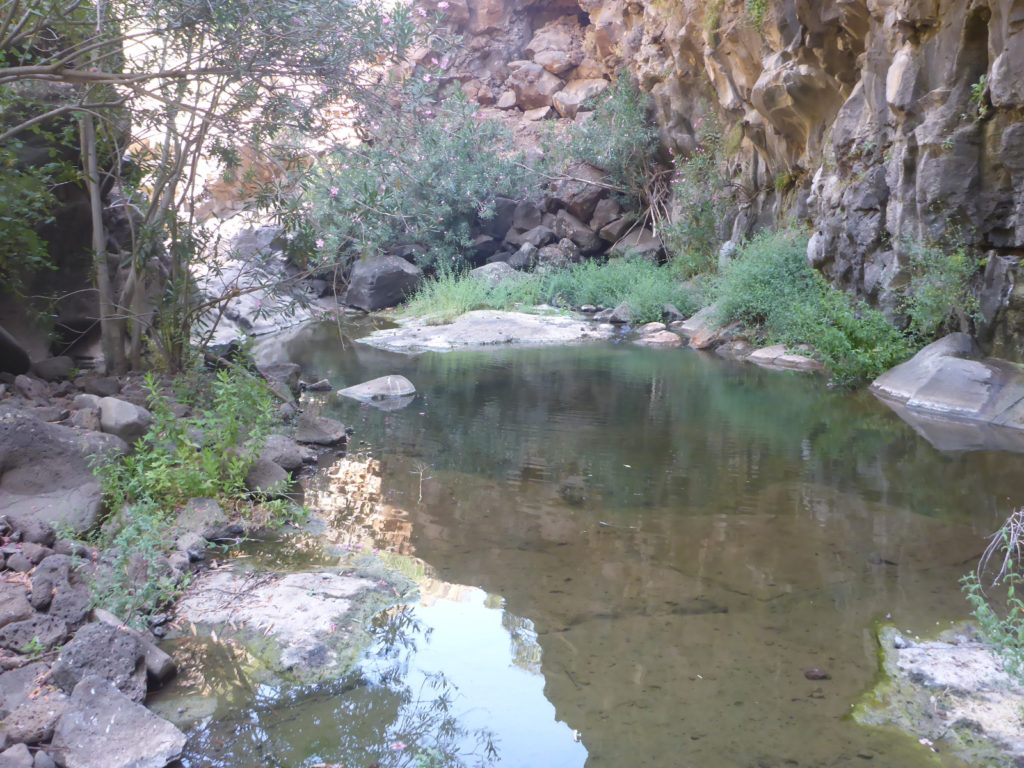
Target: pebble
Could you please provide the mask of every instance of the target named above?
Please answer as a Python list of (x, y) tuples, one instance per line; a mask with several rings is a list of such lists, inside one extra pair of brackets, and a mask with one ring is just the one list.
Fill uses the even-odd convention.
[(809, 680), (827, 680), (832, 678), (827, 671), (816, 668), (805, 669), (803, 673), (805, 678)]

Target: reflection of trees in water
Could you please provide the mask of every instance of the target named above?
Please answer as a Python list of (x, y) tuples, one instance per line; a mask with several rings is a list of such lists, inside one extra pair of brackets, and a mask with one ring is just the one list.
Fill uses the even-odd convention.
[[(229, 711), (192, 730), (183, 763), (188, 768), (203, 766), (234, 768), (252, 765), (311, 768), (318, 765), (343, 765), (347, 768), (464, 768), (491, 765), (498, 757), (491, 732), (464, 726), (454, 706), (459, 691), (442, 673), (428, 674), (414, 684), (409, 681), (409, 663), (420, 642), (427, 640), (431, 631), (415, 615), (410, 606), (400, 606), (380, 614), (372, 623), (373, 646), (365, 666), (343, 680), (312, 686), (279, 687), (268, 685), (249, 686), (237, 658), (217, 689)], [(210, 692), (212, 686), (204, 686), (198, 692)], [(197, 647), (194, 652), (211, 652)]]

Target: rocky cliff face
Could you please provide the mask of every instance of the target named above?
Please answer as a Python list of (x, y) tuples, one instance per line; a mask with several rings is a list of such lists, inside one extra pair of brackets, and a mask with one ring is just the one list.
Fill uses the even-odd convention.
[(1021, 359), (1024, 334), (1024, 289), (1016, 285), (1024, 243), (1024, 0), (557, 0), (551, 3), (527, 0), (427, 0), (445, 12), (467, 39), (466, 87), (481, 103), (535, 110), (549, 104), (563, 116), (575, 115), (576, 93), (600, 90), (597, 82), (626, 67), (652, 95), (664, 143), (683, 156), (695, 147), (698, 118), (713, 110), (723, 122), (729, 166), (739, 202), (731, 230), (734, 237), (791, 219), (811, 227), (808, 259), (834, 283), (886, 309), (897, 311), (900, 291), (908, 278), (909, 244), (928, 241), (968, 242), (983, 256), (984, 269), (975, 279), (984, 318), (977, 330), (995, 354)]

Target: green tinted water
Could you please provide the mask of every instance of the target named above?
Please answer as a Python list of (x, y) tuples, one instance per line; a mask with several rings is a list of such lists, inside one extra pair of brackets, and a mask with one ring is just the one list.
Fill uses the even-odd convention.
[[(381, 459), (382, 497), (394, 509), (387, 521), (348, 532), (349, 541), (414, 556), (431, 570), (424, 603), (381, 619), (380, 641), (354, 678), (318, 689), (245, 688), (240, 662), (202, 664), (202, 684), (221, 697), (216, 715), (193, 726), (189, 765), (446, 765), (481, 760), (504, 766), (923, 766), (960, 764), (900, 733), (857, 726), (846, 716), (877, 675), (874, 623), (888, 619), (912, 634), (929, 632), (967, 613), (956, 580), (972, 566), (988, 534), (1022, 494), (1021, 456), (993, 453), (941, 454), (868, 395), (831, 392), (820, 379), (766, 371), (689, 351), (645, 350), (626, 344), (528, 350), (497, 349), (406, 358), (355, 345), (325, 325), (295, 339), (283, 352), (306, 367), (308, 378), (328, 377), (337, 388), (389, 373), (406, 374), (421, 392), (409, 407), (391, 413), (324, 394), (309, 403), (355, 428), (352, 448)], [(808, 668), (827, 670), (828, 680), (807, 680)], [(181, 649), (204, 659), (210, 649)], [(459, 761), (440, 758), (461, 750)]]

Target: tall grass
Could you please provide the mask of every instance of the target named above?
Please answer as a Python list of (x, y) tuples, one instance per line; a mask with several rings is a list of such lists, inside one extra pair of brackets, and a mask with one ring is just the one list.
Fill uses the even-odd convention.
[(735, 258), (720, 274), (713, 287), (720, 322), (742, 321), (755, 338), (766, 342), (793, 345), (804, 343), (811, 345), (831, 372), (837, 384), (856, 385), (867, 381), (907, 358), (914, 350), (910, 341), (878, 311), (830, 286), (820, 274), (809, 267), (806, 261), (806, 239), (795, 231), (759, 235), (740, 248)]
[(664, 303), (672, 303), (685, 315), (699, 308), (697, 300), (680, 282), (671, 266), (661, 266), (641, 258), (622, 258), (603, 263), (588, 261), (556, 272), (521, 274), (494, 285), (485, 280), (472, 277), (466, 272), (442, 273), (435, 280), (427, 281), (407, 303), (402, 314), (428, 316), (434, 323), (448, 322), (466, 312), (481, 309), (507, 310), (517, 308), (527, 308), (542, 304), (577, 307), (587, 304), (613, 307), (624, 301), (630, 305), (634, 323), (642, 323), (660, 320)]

